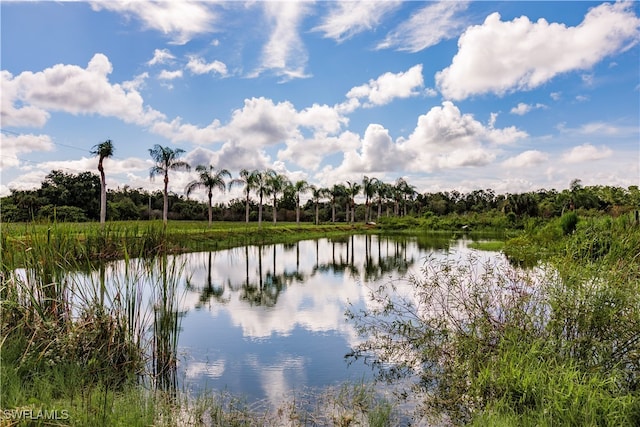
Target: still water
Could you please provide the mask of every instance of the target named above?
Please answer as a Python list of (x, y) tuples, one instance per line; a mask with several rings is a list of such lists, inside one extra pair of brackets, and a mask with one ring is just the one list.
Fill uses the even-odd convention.
[(501, 257), (496, 253), (481, 253), (467, 248), (468, 241), (426, 238), (399, 238), (357, 235), (338, 239), (309, 240), (287, 245), (251, 246), (216, 252), (193, 253), (184, 255), (184, 277), (180, 303), (182, 314), (178, 344), (177, 380), (182, 388), (196, 393), (203, 390), (224, 390), (245, 396), (250, 401), (261, 400), (276, 405), (293, 392), (310, 389), (319, 389), (349, 381), (357, 382), (371, 378), (374, 374), (360, 361), (349, 364), (344, 357), (359, 340), (353, 326), (345, 319), (345, 311), (350, 304), (352, 309), (366, 308), (370, 290), (386, 283), (419, 274), (424, 261), (455, 257), (464, 257), (473, 252), (482, 257)]

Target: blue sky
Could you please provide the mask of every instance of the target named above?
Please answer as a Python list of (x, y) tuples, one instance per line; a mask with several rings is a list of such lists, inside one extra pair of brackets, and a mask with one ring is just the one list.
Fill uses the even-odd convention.
[[(97, 159), (88, 152), (95, 144), (111, 138), (117, 152), (105, 162), (108, 187), (161, 188), (161, 180), (149, 181), (149, 148), (157, 144), (183, 149), (190, 165), (209, 164), (237, 173), (242, 168), (268, 168), (322, 186), (369, 176), (392, 182), (403, 176), (420, 191), (493, 189), (500, 193), (567, 187), (574, 177), (589, 185), (637, 186), (640, 182), (640, 4), (636, 2), (471, 2), (273, 1), (229, 2), (167, 1), (51, 2), (1, 1), (1, 196), (11, 189), (35, 188), (53, 168), (72, 173), (97, 170)], [(173, 173), (169, 189), (181, 195), (194, 173)], [(239, 196), (239, 190), (216, 196), (220, 201)]]

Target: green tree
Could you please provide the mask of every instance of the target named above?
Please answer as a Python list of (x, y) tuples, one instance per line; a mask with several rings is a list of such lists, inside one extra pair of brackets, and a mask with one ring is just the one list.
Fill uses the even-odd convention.
[(355, 222), (355, 197), (359, 194), (361, 187), (359, 183), (347, 181), (346, 192), (347, 199), (347, 203), (346, 222), (349, 222), (349, 210), (351, 213), (351, 222)]
[(185, 191), (187, 196), (188, 197), (195, 189), (203, 187), (207, 190), (208, 204), (208, 226), (210, 227), (212, 223), (212, 198), (213, 190), (217, 189), (223, 192), (226, 190), (226, 185), (225, 177), (229, 179), (231, 178), (230, 172), (226, 169), (215, 170), (213, 166), (198, 165), (195, 170), (198, 174), (198, 179), (190, 182), (187, 186)]
[(270, 188), (270, 181), (277, 173), (270, 169), (263, 171), (257, 171), (253, 183), (252, 187), (257, 194), (259, 198), (258, 212), (258, 216), (259, 228), (262, 229), (262, 222), (263, 202), (264, 196), (269, 194)]
[(301, 193), (308, 191), (311, 187), (306, 180), (299, 180), (292, 186), (295, 192), (296, 204), (296, 223), (299, 224), (300, 220), (300, 197)]
[(335, 223), (336, 219), (336, 207), (337, 199), (342, 196), (346, 194), (346, 189), (344, 185), (340, 184), (335, 184), (329, 189), (327, 189), (327, 194), (330, 198), (330, 202), (332, 211), (332, 223)]
[(114, 151), (112, 140), (108, 139), (103, 142), (96, 145), (91, 149), (91, 154), (99, 157), (98, 165), (98, 169), (100, 173), (100, 181), (101, 185), (100, 196), (100, 223), (103, 227), (106, 220), (107, 202), (107, 198), (105, 174), (103, 165), (104, 159), (109, 158), (113, 155)]
[(280, 194), (284, 192), (285, 189), (290, 183), (289, 179), (284, 175), (274, 172), (267, 177), (267, 193), (273, 197), (273, 223), (276, 224), (277, 220), (277, 199)]
[(376, 192), (379, 181), (377, 178), (369, 178), (368, 176), (364, 176), (362, 183), (362, 189), (365, 196), (365, 222), (370, 221), (371, 219), (371, 211), (370, 200), (372, 200)]
[(251, 192), (256, 188), (256, 184), (257, 178), (260, 172), (257, 170), (250, 171), (246, 169), (242, 169), (239, 174), (241, 176), (232, 180), (229, 184), (230, 188), (235, 185), (244, 185), (243, 191), (245, 194), (245, 220), (247, 224), (249, 222), (250, 204), (251, 203), (250, 196)]
[(156, 144), (153, 148), (149, 149), (150, 155), (156, 164), (150, 170), (150, 178), (152, 179), (158, 175), (163, 175), (164, 179), (163, 200), (163, 221), (166, 227), (168, 215), (168, 194), (169, 172), (170, 171), (184, 170), (189, 171), (191, 166), (186, 162), (178, 159), (185, 151), (181, 149), (174, 149)]

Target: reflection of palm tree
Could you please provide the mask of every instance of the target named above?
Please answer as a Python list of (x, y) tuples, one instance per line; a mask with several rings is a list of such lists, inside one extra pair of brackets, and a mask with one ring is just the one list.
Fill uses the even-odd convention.
[[(195, 308), (201, 308), (213, 298), (220, 303), (225, 303), (229, 301), (222, 298), (225, 290), (224, 284), (220, 286), (214, 286), (212, 278), (212, 252), (208, 252), (207, 275), (207, 279), (205, 284), (202, 288), (198, 303), (196, 304)], [(190, 279), (187, 279), (187, 287), (190, 289), (198, 289), (191, 283)]]

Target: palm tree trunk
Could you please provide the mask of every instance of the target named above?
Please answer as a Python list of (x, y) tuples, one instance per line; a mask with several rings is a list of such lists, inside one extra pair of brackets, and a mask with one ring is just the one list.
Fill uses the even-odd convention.
[(245, 211), (246, 223), (249, 223), (249, 213), (250, 197), (249, 190), (247, 190), (246, 205)]
[(208, 226), (211, 227), (212, 223), (212, 193), (210, 190), (208, 193)]
[(300, 220), (300, 203), (299, 196), (297, 196), (296, 201), (296, 223), (299, 224)]
[(167, 225), (168, 217), (168, 183), (169, 181), (168, 176), (168, 172), (169, 171), (165, 172), (164, 182), (163, 203), (163, 222), (165, 226)]
[(273, 224), (276, 224), (277, 220), (277, 200), (276, 196), (274, 196), (273, 205)]
[(315, 225), (318, 225), (319, 223), (319, 205), (316, 201), (315, 208)]
[(260, 230), (262, 227), (262, 216), (263, 202), (263, 198), (262, 193), (260, 193), (259, 206), (258, 218), (259, 226)]
[(106, 182), (104, 170), (101, 160), (98, 168), (100, 173), (101, 181), (101, 188), (100, 211), (100, 223), (103, 228), (106, 221)]

